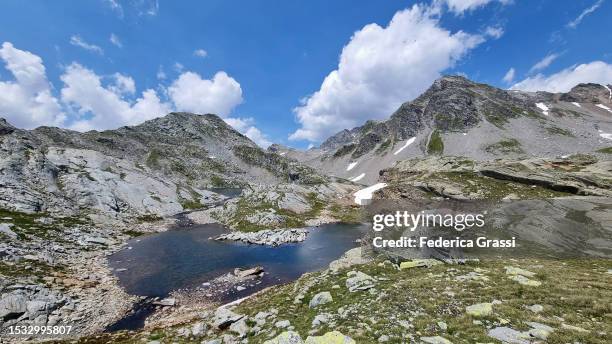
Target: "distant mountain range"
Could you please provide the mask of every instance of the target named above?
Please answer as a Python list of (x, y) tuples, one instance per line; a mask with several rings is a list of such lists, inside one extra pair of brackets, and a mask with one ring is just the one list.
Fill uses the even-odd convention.
[(305, 151), (301, 151), (278, 145), (272, 145), (269, 150), (293, 158), (327, 174), (350, 179), (358, 183), (371, 184), (378, 180), (380, 170), (390, 167), (397, 161), (433, 155), (447, 155), (462, 156), (477, 160), (487, 160), (503, 157), (555, 157), (577, 153), (605, 154), (597, 151), (612, 146), (612, 92), (609, 86), (596, 84), (579, 84), (568, 93), (528, 92), (500, 89), (484, 84), (476, 83), (459, 76), (445, 76), (435, 81), (429, 89), (416, 99), (405, 103), (385, 121), (369, 121), (359, 127), (344, 130), (330, 137), (318, 147)]

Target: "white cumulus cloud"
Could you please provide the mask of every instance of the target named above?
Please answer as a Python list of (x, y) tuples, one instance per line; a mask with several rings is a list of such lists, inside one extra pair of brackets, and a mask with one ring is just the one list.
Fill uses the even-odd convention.
[[(237, 105), (242, 102), (242, 91), (239, 83), (224, 72), (217, 72), (212, 79), (208, 80), (193, 72), (183, 72), (168, 88), (168, 100), (163, 101), (154, 89), (146, 89), (138, 96), (135, 81), (131, 76), (119, 73), (115, 73), (109, 76), (101, 76), (78, 63), (73, 63), (66, 67), (59, 79), (63, 82), (58, 98), (53, 95), (53, 87), (47, 79), (45, 67), (40, 57), (27, 51), (17, 49), (10, 42), (4, 42), (0, 50), (0, 59), (13, 76), (15, 80), (5, 81), (0, 80), (0, 116), (4, 117), (12, 124), (22, 128), (32, 128), (44, 125), (59, 126), (81, 131), (113, 129), (125, 125), (132, 125), (167, 114), (172, 111), (189, 111), (199, 113), (213, 113), (224, 117), (227, 122), (262, 147), (267, 147), (272, 143), (255, 125), (253, 118), (227, 117)], [(160, 66), (159, 72), (164, 73)]]
[(397, 12), (386, 28), (371, 23), (355, 33), (348, 44), (343, 48), (338, 67), (325, 78), (319, 90), (304, 99), (302, 105), (293, 110), (302, 127), (289, 136), (293, 140), (303, 140), (318, 141), (340, 130), (362, 124), (365, 120), (386, 118), (403, 102), (413, 99), (425, 90), (433, 81), (441, 76), (441, 72), (451, 67), (469, 51), (485, 40), (483, 36), (470, 34), (460, 31), (453, 33), (440, 26), (438, 18), (430, 8), (422, 5), (415, 5), (410, 8)]
[(179, 111), (186, 111), (200, 113), (213, 113), (225, 117), (238, 105), (242, 102), (242, 90), (240, 85), (236, 80), (229, 76), (224, 72), (217, 72), (212, 79), (204, 79), (196, 73), (188, 71), (183, 73), (172, 83), (168, 89), (168, 93), (170, 97)]
[(0, 57), (6, 68), (15, 78), (11, 81), (0, 81), (0, 116), (4, 117), (13, 125), (24, 128), (31, 128), (43, 125), (62, 125), (65, 120), (65, 116), (57, 99), (53, 97), (50, 84), (46, 76), (46, 71), (41, 58), (27, 51), (17, 49), (10, 42), (4, 42), (0, 49)]
[(238, 131), (242, 133), (261, 147), (266, 148), (272, 144), (272, 143), (258, 128), (254, 126), (254, 119), (250, 117), (246, 118), (234, 117), (229, 117), (224, 119), (228, 124)]
[(587, 83), (612, 84), (612, 65), (601, 61), (594, 61), (592, 62), (578, 65), (567, 68), (551, 75), (546, 76), (541, 74), (527, 78), (513, 85), (512, 89), (527, 91), (568, 92), (571, 88), (580, 83)]
[(64, 74), (60, 77), (65, 86), (61, 89), (61, 100), (73, 109), (80, 117), (69, 126), (75, 130), (110, 129), (125, 125), (137, 124), (150, 119), (164, 115), (172, 110), (170, 105), (161, 101), (154, 90), (150, 89), (144, 91), (139, 99), (132, 101), (125, 99), (112, 87), (105, 87), (102, 83), (100, 76), (77, 63), (72, 63), (66, 70)]

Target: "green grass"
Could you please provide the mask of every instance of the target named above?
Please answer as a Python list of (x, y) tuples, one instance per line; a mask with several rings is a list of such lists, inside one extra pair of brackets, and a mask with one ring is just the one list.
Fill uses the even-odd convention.
[(212, 175), (211, 178), (211, 183), (213, 187), (222, 187), (227, 185), (226, 181), (221, 177), (217, 175)]
[[(281, 228), (296, 228), (305, 226), (305, 221), (318, 217), (326, 205), (326, 201), (319, 199), (316, 193), (312, 192), (304, 196), (310, 207), (310, 210), (301, 214), (296, 213), (287, 209), (280, 208), (276, 203), (270, 202), (263, 202), (251, 199), (241, 198), (237, 203), (237, 209), (230, 221), (229, 225), (237, 230), (245, 232), (253, 232), (266, 229)], [(266, 212), (273, 211), (274, 213), (283, 217), (283, 222), (275, 226), (266, 225), (266, 226), (253, 223), (247, 220), (248, 217), (257, 213)]]
[(392, 142), (390, 139), (386, 139), (388, 140), (383, 141), (376, 150), (375, 153), (379, 155), (381, 155), (387, 151), (391, 146)]
[[(390, 343), (411, 342), (401, 336), (409, 335), (417, 340), (424, 336), (441, 336), (455, 343), (492, 343), (496, 341), (486, 334), (491, 327), (505, 326), (521, 331), (529, 330), (529, 321), (545, 324), (555, 328), (546, 341), (550, 344), (579, 343), (606, 344), (612, 329), (612, 292), (609, 287), (612, 277), (607, 271), (612, 269), (612, 260), (606, 259), (563, 260), (543, 259), (516, 259), (510, 260), (494, 259), (460, 265), (439, 265), (428, 268), (396, 269), (390, 264), (380, 264), (381, 259), (365, 265), (355, 266), (332, 273), (328, 271), (306, 274), (293, 283), (273, 287), (241, 303), (234, 311), (249, 316), (248, 324), (253, 327), (255, 314), (276, 309), (279, 314), (273, 319), (267, 319), (260, 334), (248, 333), (248, 343), (264, 343), (270, 332), (281, 333), (273, 327), (276, 321), (287, 319), (304, 340), (309, 334), (318, 335), (334, 330), (350, 336), (358, 343), (377, 343), (380, 336), (385, 334), (391, 337)], [(186, 320), (181, 324), (131, 332), (92, 335), (81, 339), (77, 342), (90, 344), (107, 342), (136, 343), (162, 339), (166, 342), (184, 343), (205, 341), (223, 336), (226, 332), (213, 332), (209, 337), (187, 338), (179, 335), (180, 328), (189, 328), (196, 320)], [(370, 291), (349, 292), (346, 287), (347, 271), (357, 270), (376, 278), (375, 288)], [(507, 264), (537, 273), (533, 278), (543, 283), (538, 287), (522, 286), (508, 278), (504, 268)], [(495, 299), (502, 302), (493, 306), (493, 315), (477, 318), (466, 313), (465, 307), (478, 303), (492, 303)], [(312, 309), (307, 305), (313, 296), (323, 290), (331, 293), (333, 301)], [(333, 324), (326, 324), (313, 328), (311, 324), (315, 316), (324, 313), (333, 314)], [(476, 272), (487, 279), (459, 281), (456, 277)], [(545, 308), (537, 315), (524, 307), (539, 303)], [(587, 329), (585, 333), (562, 329), (562, 323)], [(448, 327), (445, 332), (436, 325), (442, 320)], [(303, 294), (301, 301), (294, 303), (298, 294)], [(340, 316), (340, 310), (344, 310), (346, 316)]]
[(490, 153), (525, 153), (522, 149), (519, 141), (515, 139), (505, 139), (493, 144), (488, 145), (484, 150)]
[(439, 180), (460, 187), (465, 195), (478, 195), (477, 199), (501, 199), (507, 196), (512, 195), (520, 199), (538, 199), (568, 196), (573, 194), (553, 190), (540, 186), (535, 186), (491, 178), (480, 175), (474, 172), (458, 172), (452, 171), (450, 172), (437, 172), (421, 178), (431, 181)]
[(491, 112), (486, 112), (485, 114), (485, 118), (491, 123), (497, 127), (503, 130), (504, 126), (504, 125), (508, 123), (508, 119), (504, 116), (500, 114)]
[(152, 149), (149, 153), (146, 159), (145, 163), (149, 168), (154, 169), (158, 169), (160, 168), (160, 164), (161, 152), (155, 149)]
[(558, 135), (570, 137), (574, 137), (574, 135), (568, 130), (552, 126), (554, 127), (547, 127), (546, 130), (549, 133), (553, 135)]
[(338, 149), (333, 155), (334, 159), (335, 158), (341, 157), (348, 154), (352, 152), (356, 149), (357, 145), (355, 144), (347, 144), (349, 145), (345, 145)]
[(433, 155), (442, 155), (444, 150), (444, 144), (439, 131), (438, 130), (434, 130), (431, 134), (430, 139), (428, 143), (427, 150), (428, 154)]
[(341, 205), (334, 202), (329, 208), (331, 215), (336, 219), (342, 222), (347, 223), (359, 223), (363, 222), (364, 218), (364, 214), (362, 211), (361, 207), (355, 206), (351, 206)]
[(602, 153), (608, 154), (612, 154), (612, 147), (605, 147), (607, 148), (602, 148), (597, 150), (597, 152)]

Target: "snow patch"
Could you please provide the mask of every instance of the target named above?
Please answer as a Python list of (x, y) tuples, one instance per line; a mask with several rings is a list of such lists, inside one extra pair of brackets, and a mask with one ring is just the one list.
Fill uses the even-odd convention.
[(573, 102), (571, 103), (577, 107), (581, 107), (581, 105), (580, 104), (576, 102)]
[(283, 156), (288, 152), (282, 152), (278, 154), (281, 156)]
[(350, 171), (351, 170), (356, 166), (358, 162), (352, 162), (354, 163), (350, 163), (347, 168), (346, 171)]
[(602, 133), (599, 135), (603, 138), (610, 140), (612, 140), (612, 134), (608, 133)]
[(548, 113), (550, 109), (549, 108), (546, 104), (542, 103), (536, 103), (535, 105), (540, 109), (542, 110), (543, 114), (548, 116), (549, 113)]
[(596, 106), (600, 108), (604, 109), (610, 112), (612, 112), (612, 109), (611, 109), (608, 107), (602, 104), (597, 104)]
[(395, 152), (394, 151), (394, 155), (396, 155), (398, 154), (410, 145), (416, 140), (416, 137), (411, 137), (413, 138), (408, 139), (405, 144), (401, 147)]
[(608, 90), (609, 94), (609, 100), (612, 100), (612, 90), (606, 85), (601, 85), (604, 87)]
[(355, 192), (354, 196), (355, 196), (354, 200), (356, 204), (362, 205), (366, 205), (367, 201), (372, 199), (372, 196), (374, 192), (383, 188), (387, 186), (387, 184), (385, 183), (378, 183), (373, 185)]
[(364, 178), (365, 177), (365, 173), (363, 173), (358, 176), (351, 179), (349, 179), (353, 182), (356, 182)]

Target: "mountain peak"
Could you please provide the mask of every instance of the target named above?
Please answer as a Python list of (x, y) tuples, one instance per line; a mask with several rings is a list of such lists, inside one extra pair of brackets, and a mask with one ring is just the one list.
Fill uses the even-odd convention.
[(0, 118), (0, 135), (10, 134), (16, 130), (16, 128), (9, 123), (5, 118)]

